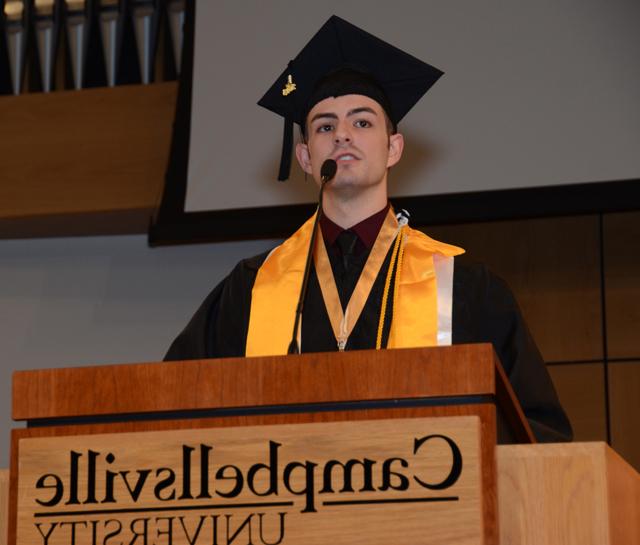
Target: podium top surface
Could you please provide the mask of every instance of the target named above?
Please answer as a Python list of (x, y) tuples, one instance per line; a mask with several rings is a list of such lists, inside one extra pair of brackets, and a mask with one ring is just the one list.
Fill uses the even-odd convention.
[(447, 347), (354, 351), (339, 353), (317, 353), (300, 355), (111, 365), (24, 371), (15, 372), (13, 376), (13, 420), (31, 420), (85, 416), (130, 414), (310, 403), (330, 403), (369, 400), (424, 398), (428, 397), (496, 395), (496, 387), (507, 381), (491, 344), (470, 344)]

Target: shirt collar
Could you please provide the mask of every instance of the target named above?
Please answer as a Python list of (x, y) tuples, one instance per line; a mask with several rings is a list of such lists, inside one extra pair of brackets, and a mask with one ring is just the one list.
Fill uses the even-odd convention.
[[(372, 248), (388, 212), (390, 205), (388, 202), (387, 205), (381, 210), (348, 229), (356, 234), (361, 244), (368, 250)], [(329, 247), (334, 245), (338, 236), (345, 230), (324, 215), (320, 218), (320, 221), (323, 237), (327, 246)]]

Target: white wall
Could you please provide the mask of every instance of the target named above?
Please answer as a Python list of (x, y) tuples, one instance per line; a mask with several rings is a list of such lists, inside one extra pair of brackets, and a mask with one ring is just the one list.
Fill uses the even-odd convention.
[(207, 293), (241, 258), (259, 253), (274, 245), (273, 241), (229, 243), (149, 249), (144, 236), (122, 236), (0, 241), (0, 469), (9, 465), (10, 429), (17, 425), (11, 422), (11, 375), (14, 370), (161, 360), (173, 339), (184, 326)]

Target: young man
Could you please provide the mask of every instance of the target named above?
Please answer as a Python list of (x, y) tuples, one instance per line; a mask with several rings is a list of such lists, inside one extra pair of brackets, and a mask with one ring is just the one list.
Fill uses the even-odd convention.
[[(542, 360), (508, 288), (482, 266), (465, 267), (454, 261), (464, 250), (434, 240), (408, 227), (406, 216), (397, 216), (388, 204), (387, 181), (389, 170), (401, 160), (404, 142), (396, 127), (400, 120), (443, 73), (338, 18), (332, 17), (291, 63), (259, 103), (285, 117), (285, 134), (280, 179), (288, 177), (292, 122), (300, 124), (304, 140), (295, 147), (298, 164), (320, 184), (322, 164), (329, 158), (337, 162), (337, 173), (325, 186), (320, 224), (305, 302), (299, 343), (303, 352), (444, 345), (453, 343), (492, 342), (538, 439), (552, 441), (571, 439), (571, 429)], [(167, 359), (181, 359), (286, 354), (291, 338), (306, 256), (314, 226), (313, 217), (274, 251), (244, 260), (215, 288), (168, 351)]]

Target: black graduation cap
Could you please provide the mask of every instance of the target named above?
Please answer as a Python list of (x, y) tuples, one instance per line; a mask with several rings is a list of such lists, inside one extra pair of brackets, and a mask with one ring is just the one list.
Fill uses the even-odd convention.
[(349, 94), (362, 94), (378, 101), (387, 113), (394, 127), (440, 77), (443, 72), (342, 19), (333, 15), (310, 40), (298, 55), (294, 58), (263, 97), (259, 100), (258, 104), (284, 117), (285, 122), (282, 155), (278, 179), (282, 181), (288, 178), (290, 169), (294, 121), (304, 129), (306, 115), (313, 106), (324, 98)]

